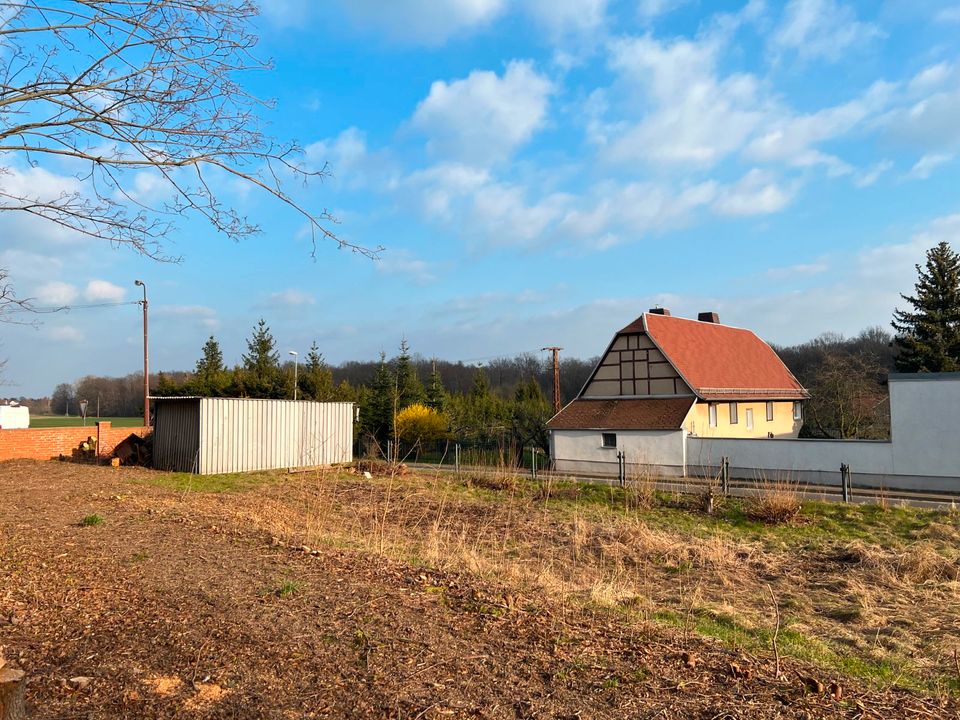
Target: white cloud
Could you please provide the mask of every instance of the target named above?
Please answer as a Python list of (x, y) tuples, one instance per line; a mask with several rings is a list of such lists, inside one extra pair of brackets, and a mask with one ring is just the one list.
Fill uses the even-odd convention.
[(126, 294), (126, 290), (121, 287), (107, 281), (106, 280), (91, 280), (87, 285), (84, 291), (84, 297), (91, 302), (101, 301), (112, 302), (123, 300)]
[(289, 288), (281, 291), (274, 292), (269, 294), (261, 305), (272, 307), (298, 307), (312, 305), (317, 301), (313, 295), (304, 291), (293, 288)]
[(373, 152), (369, 150), (365, 134), (356, 127), (349, 127), (335, 137), (312, 143), (305, 147), (306, 160), (310, 167), (318, 171), (325, 168), (330, 172), (334, 180), (349, 189), (367, 188), (386, 189), (396, 183), (399, 173), (393, 160), (386, 151)]
[(79, 291), (77, 287), (71, 284), (60, 281), (52, 281), (42, 285), (36, 289), (34, 294), (37, 302), (41, 304), (61, 306), (70, 304), (79, 296)]
[(641, 19), (648, 21), (671, 12), (690, 1), (688, 0), (639, 0), (637, 7), (637, 12)]
[(960, 124), (956, 120), (960, 115), (960, 86), (954, 88), (934, 93), (906, 108), (900, 108), (888, 114), (882, 119), (890, 134), (897, 140), (904, 141), (916, 146), (932, 148), (948, 148), (960, 145)]
[(547, 30), (553, 40), (558, 41), (568, 38), (581, 39), (588, 38), (603, 28), (606, 18), (607, 0), (524, 0), (527, 11), (541, 27)]
[(407, 250), (400, 249), (385, 252), (377, 262), (376, 267), (379, 272), (386, 275), (404, 276), (421, 285), (428, 284), (437, 280), (435, 264), (417, 258)]
[(55, 341), (70, 342), (82, 342), (86, 336), (76, 327), (71, 325), (65, 326), (56, 326), (48, 327), (44, 330), (44, 334), (49, 338)]
[(202, 305), (160, 305), (151, 307), (151, 314), (158, 318), (173, 318), (176, 322), (192, 321), (204, 328), (215, 331), (220, 325), (216, 311), (210, 307)]
[(951, 5), (953, 6), (943, 8), (937, 13), (936, 18), (937, 21), (943, 23), (960, 23), (960, 5)]
[(551, 81), (537, 72), (529, 61), (512, 61), (507, 67), (502, 77), (490, 71), (472, 71), (467, 78), (449, 82), (437, 81), (432, 84), (429, 95), (418, 105), (411, 121), (412, 126), (428, 135), (428, 148), (433, 155), (446, 159), (456, 159), (482, 165), (506, 159), (520, 146), (527, 142), (545, 122), (548, 100), (553, 88)]
[(269, 0), (259, 4), (259, 8), (264, 17), (272, 24), (280, 28), (301, 27), (313, 19), (312, 6), (312, 0)]
[(799, 277), (808, 277), (822, 274), (828, 271), (831, 267), (825, 262), (821, 261), (819, 262), (801, 263), (785, 267), (771, 268), (764, 273), (769, 279), (777, 281), (793, 279)]
[(858, 187), (863, 188), (871, 186), (876, 183), (879, 178), (893, 167), (893, 163), (888, 160), (882, 160), (864, 171), (860, 172), (854, 180), (854, 184)]
[(507, 6), (506, 0), (389, 0), (343, 0), (342, 4), (348, 16), (359, 26), (381, 31), (396, 41), (407, 43), (441, 44), (453, 36), (468, 33), (489, 24), (501, 14)]
[(859, 21), (853, 8), (835, 0), (790, 0), (785, 9), (781, 24), (772, 37), (772, 44), (778, 51), (794, 51), (802, 58), (811, 59), (820, 58), (830, 61), (840, 60), (852, 49), (882, 35), (881, 31), (875, 24)]
[(948, 163), (954, 159), (954, 155), (950, 154), (926, 154), (917, 161), (906, 175), (904, 179), (915, 180), (925, 180), (929, 178), (936, 168)]
[(713, 205), (718, 214), (728, 216), (746, 216), (776, 213), (786, 207), (792, 199), (792, 191), (782, 188), (768, 173), (754, 168), (735, 184), (721, 189)]
[(746, 156), (757, 161), (784, 161), (797, 166), (826, 165), (837, 174), (847, 174), (849, 169), (843, 161), (815, 150), (817, 144), (848, 133), (857, 126), (885, 109), (891, 101), (896, 86), (880, 81), (875, 83), (862, 95), (848, 102), (805, 115), (786, 115), (771, 122), (745, 149)]
[(610, 142), (604, 154), (610, 161), (621, 163), (647, 162), (676, 163), (709, 167), (740, 148), (762, 123), (768, 111), (759, 98), (759, 83), (753, 75), (740, 73), (720, 78), (716, 70), (720, 39), (710, 37), (697, 41), (682, 39), (663, 44), (649, 36), (618, 40), (610, 46), (611, 66), (628, 85), (639, 88), (647, 100), (644, 109), (650, 109), (641, 121)]

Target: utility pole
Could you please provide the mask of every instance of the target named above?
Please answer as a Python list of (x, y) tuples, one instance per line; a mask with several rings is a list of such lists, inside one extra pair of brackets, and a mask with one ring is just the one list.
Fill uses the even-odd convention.
[(135, 281), (135, 286), (140, 286), (143, 290), (143, 300), (138, 304), (142, 304), (143, 312), (143, 357), (144, 417), (144, 427), (150, 427), (149, 390), (149, 372), (148, 349), (148, 306), (146, 286), (144, 282), (139, 279)]
[(294, 379), (293, 396), (293, 400), (296, 401), (297, 400), (298, 378), (298, 351), (289, 350), (289, 355), (293, 356), (294, 360)]
[(553, 393), (554, 403), (554, 409), (555, 413), (559, 413), (561, 408), (560, 385), (559, 352), (564, 348), (558, 347), (544, 347), (541, 351), (551, 351), (553, 355), (553, 365), (554, 387)]

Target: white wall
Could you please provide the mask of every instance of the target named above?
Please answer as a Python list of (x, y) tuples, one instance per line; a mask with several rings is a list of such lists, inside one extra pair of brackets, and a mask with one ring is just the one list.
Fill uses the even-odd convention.
[[(960, 493), (960, 373), (894, 374), (889, 377), (892, 437), (890, 441), (706, 438), (686, 435), (677, 431), (618, 431), (618, 446), (628, 453), (628, 461), (645, 463), (673, 475), (670, 469), (683, 468), (691, 475), (711, 476), (717, 473), (722, 457), (729, 458), (732, 476), (741, 479), (791, 480), (840, 485), (840, 464), (850, 465), (854, 485), (940, 492)], [(565, 431), (552, 432), (552, 453), (559, 471), (592, 473), (591, 468), (611, 468), (605, 474), (616, 474), (616, 450), (601, 448), (600, 431)]]
[(12, 406), (4, 405), (0, 407), (0, 428), (5, 429), (24, 429), (29, 428), (29, 410), (27, 406)]
[(960, 373), (940, 373), (942, 374), (892, 375), (890, 380), (891, 426), (894, 449), (894, 472), (899, 474), (939, 476), (960, 476)]
[(894, 375), (890, 376), (891, 441), (710, 439), (689, 437), (687, 446), (688, 468), (698, 474), (705, 474), (719, 466), (722, 457), (729, 457), (733, 477), (746, 478), (788, 476), (797, 480), (839, 485), (841, 463), (849, 464), (855, 485), (944, 492), (960, 492), (960, 373)]
[(617, 448), (602, 448), (601, 430), (553, 430), (551, 434), (551, 457), (558, 472), (583, 473), (616, 476), (618, 472), (617, 452), (622, 451), (626, 453), (629, 472), (641, 465), (653, 466), (664, 474), (682, 475), (685, 467), (684, 430), (638, 431), (609, 430), (617, 434)]
[(799, 473), (836, 473), (838, 483), (841, 463), (850, 464), (852, 472), (876, 475), (892, 475), (894, 471), (892, 443), (884, 441), (814, 440), (798, 439), (719, 439), (688, 437), (687, 444), (688, 465), (692, 468), (718, 467), (722, 457), (728, 457), (732, 469), (765, 471), (767, 479), (771, 473), (795, 476)]

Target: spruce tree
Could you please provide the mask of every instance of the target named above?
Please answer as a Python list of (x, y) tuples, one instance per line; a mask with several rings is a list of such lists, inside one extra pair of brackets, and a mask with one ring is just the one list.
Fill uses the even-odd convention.
[(960, 257), (947, 242), (941, 242), (927, 252), (925, 269), (916, 264), (918, 276), (914, 296), (901, 295), (913, 310), (895, 310), (892, 325), (897, 332), (895, 343), (899, 351), (895, 359), (897, 370), (904, 372), (944, 372), (960, 370)]
[(395, 379), (386, 361), (385, 353), (381, 352), (380, 363), (377, 369), (366, 405), (361, 411), (361, 417), (365, 431), (371, 434), (385, 447), (386, 441), (392, 438), (394, 425), (395, 401)]
[(335, 393), (333, 382), (333, 376), (317, 346), (316, 342), (313, 342), (307, 355), (305, 366), (299, 376), (298, 388), (303, 398), (318, 401), (329, 401), (334, 399)]
[(243, 379), (242, 384), (247, 395), (254, 398), (282, 398), (287, 396), (286, 387), (279, 365), (279, 354), (276, 350), (276, 342), (262, 317), (254, 328), (252, 336), (247, 340), (248, 353), (242, 355), (243, 371)]
[(424, 390), (414, 365), (411, 361), (409, 346), (405, 340), (401, 340), (400, 353), (395, 362), (397, 412), (416, 403), (422, 402), (424, 398)]
[(195, 375), (192, 385), (195, 392), (202, 396), (217, 397), (223, 395), (226, 383), (222, 352), (216, 339), (211, 335), (203, 346), (201, 358), (196, 362)]
[(446, 391), (443, 385), (441, 376), (434, 360), (426, 391), (425, 400), (425, 404), (432, 409), (438, 412), (444, 412), (447, 402)]

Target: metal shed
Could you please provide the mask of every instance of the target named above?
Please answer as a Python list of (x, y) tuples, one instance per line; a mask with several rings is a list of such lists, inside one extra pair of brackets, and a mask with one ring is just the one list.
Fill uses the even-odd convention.
[(189, 397), (158, 397), (154, 400), (153, 464), (156, 469), (204, 474), (212, 474), (327, 465), (352, 461), (353, 456), (353, 403), (343, 402), (328, 403), (279, 400)]

